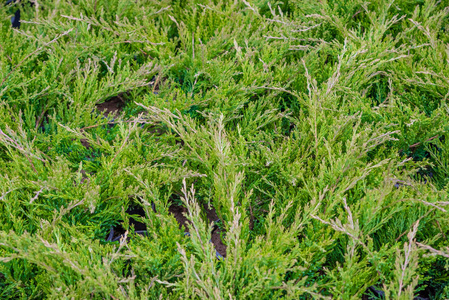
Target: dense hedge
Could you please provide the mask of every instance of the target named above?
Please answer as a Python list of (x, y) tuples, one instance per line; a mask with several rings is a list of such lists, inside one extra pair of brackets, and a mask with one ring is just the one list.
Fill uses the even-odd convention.
[[(54, 299), (276, 299), (376, 299), (449, 298), (449, 105), (449, 2), (429, 0), (287, 0), (281, 1), (131, 0), (22, 0), (0, 5), (0, 298)], [(217, 253), (215, 247), (220, 236), (227, 253)], [(146, 231), (136, 235), (136, 224), (143, 224)], [(212, 210), (219, 220), (213, 224), (208, 216)], [(130, 208), (143, 213), (130, 219)], [(113, 242), (111, 229), (121, 230)], [(220, 234), (209, 244), (213, 229)], [(172, 214), (175, 208), (186, 216)]]

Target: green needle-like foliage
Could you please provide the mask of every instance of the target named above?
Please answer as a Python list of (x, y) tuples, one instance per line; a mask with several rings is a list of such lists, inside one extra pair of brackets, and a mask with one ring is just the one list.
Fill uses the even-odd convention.
[[(270, 0), (71, 0), (18, 0), (0, 5), (0, 299), (380, 299), (449, 299), (449, 2), (432, 0)], [(11, 17), (20, 9), (20, 28), (11, 27)], [(218, 256), (217, 238), (227, 249)], [(144, 234), (135, 227), (137, 223), (145, 225)], [(174, 209), (183, 210), (185, 215), (173, 214)], [(212, 210), (219, 220), (210, 220)], [(115, 102), (116, 108), (104, 110)]]

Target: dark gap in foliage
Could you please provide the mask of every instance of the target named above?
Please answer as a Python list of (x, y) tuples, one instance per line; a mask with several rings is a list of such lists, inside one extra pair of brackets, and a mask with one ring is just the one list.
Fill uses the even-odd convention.
[(13, 28), (21, 29), (20, 28), (20, 9), (17, 9), (19, 10), (15, 10), (17, 11), (15, 12), (13, 17), (11, 17), (11, 23)]
[(118, 115), (123, 109), (125, 105), (125, 101), (122, 97), (122, 95), (118, 95), (116, 96), (111, 98), (101, 103), (96, 105), (97, 110), (103, 114), (106, 117), (113, 113), (113, 114)]
[(423, 279), (418, 288), (422, 290), (417, 294), (421, 297), (424, 297), (430, 299), (442, 299), (443, 295), (445, 295), (449, 289), (449, 272), (447, 269), (447, 261), (442, 257), (436, 257), (435, 261), (429, 266), (427, 270), (423, 275), (424, 281)]
[(204, 209), (205, 209), (208, 221), (208, 225), (209, 224), (213, 222), (214, 223), (211, 235), (211, 241), (214, 245), (216, 250), (221, 256), (226, 257), (226, 253), (227, 247), (224, 243), (223, 245), (222, 237), (225, 233), (224, 229), (218, 216), (214, 207), (210, 206), (204, 205)]
[(389, 93), (389, 88), (388, 77), (384, 75), (381, 74), (376, 76), (371, 80), (371, 84), (366, 94), (366, 98), (372, 99), (373, 106), (378, 106), (384, 102), (386, 100)]
[(82, 176), (81, 180), (81, 184), (89, 182), (88, 181), (88, 179), (89, 179), (87, 174), (89, 173), (84, 170), (82, 169), (81, 168), (80, 172)]
[[(418, 108), (420, 112), (424, 112), (427, 117), (431, 117), (433, 112), (439, 107), (441, 101), (442, 95), (436, 95), (429, 90), (425, 87), (417, 91), (415, 86), (411, 86), (406, 89), (405, 88), (403, 93), (400, 93), (401, 101), (410, 106)], [(443, 95), (446, 93), (445, 91)]]
[(169, 208), (169, 212), (174, 216), (179, 225), (180, 229), (184, 228), (184, 232), (189, 232), (187, 225), (188, 221), (189, 222), (185, 215), (186, 213), (187, 215), (187, 208), (178, 203), (172, 203)]
[[(366, 293), (362, 296), (362, 300), (378, 300), (385, 299), (385, 293), (382, 289), (381, 287), (371, 286), (364, 292)], [(418, 292), (418, 296), (414, 297), (413, 300), (422, 300), (439, 299), (431, 296), (435, 294), (433, 293), (430, 294), (424, 291)]]
[[(147, 229), (146, 224), (140, 221), (139, 222), (139, 218), (146, 218), (145, 211), (142, 206), (135, 203), (131, 203), (125, 212), (129, 216), (128, 219), (129, 229), (133, 228), (135, 233), (142, 235), (146, 235)], [(123, 226), (123, 223), (117, 225), (112, 227), (108, 236), (106, 240), (114, 242), (115, 241), (119, 241), (125, 234), (126, 230)], [(157, 212), (154, 203), (152, 202), (152, 208), (153, 212)]]
[(51, 126), (49, 116), (49, 112), (44, 111), (43, 110), (41, 114), (36, 121), (36, 128), (38, 129), (38, 133), (49, 134), (51, 133)]
[(366, 293), (362, 296), (362, 300), (371, 300), (384, 299), (385, 297), (385, 293), (379, 288), (375, 286), (371, 286), (364, 292)]
[[(208, 207), (205, 205), (203, 208), (207, 218), (209, 225), (212, 221), (214, 223), (211, 234), (211, 238), (210, 242), (214, 245), (217, 253), (217, 258), (226, 257), (226, 252), (227, 246), (223, 243), (221, 235), (225, 233), (217, 214), (215, 210), (212, 206)], [(185, 234), (190, 235), (187, 225), (190, 221), (185, 216), (188, 212), (187, 208), (185, 207), (177, 201), (173, 201), (169, 208), (169, 212), (173, 214), (179, 225), (180, 229), (184, 228)]]
[[(418, 162), (427, 159), (434, 164), (435, 160), (431, 152), (435, 153), (439, 153), (443, 150), (430, 141), (437, 139), (441, 142), (443, 142), (445, 138), (443, 134), (442, 136), (435, 136), (431, 138), (424, 142), (419, 142), (409, 146), (407, 150), (400, 150), (400, 156), (406, 156), (414, 161)], [(433, 178), (435, 174), (439, 173), (438, 171), (438, 167), (428, 165), (423, 168), (419, 169), (414, 177), (414, 180), (425, 183)], [(396, 187), (399, 187), (399, 184), (395, 184)], [(425, 143), (428, 143), (427, 149)]]

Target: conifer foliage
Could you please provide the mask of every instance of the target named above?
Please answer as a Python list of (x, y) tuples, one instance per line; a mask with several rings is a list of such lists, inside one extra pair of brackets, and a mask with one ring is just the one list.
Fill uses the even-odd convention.
[(449, 299), (449, 2), (432, 0), (182, 0), (17, 0), (0, 3), (0, 299), (436, 299)]

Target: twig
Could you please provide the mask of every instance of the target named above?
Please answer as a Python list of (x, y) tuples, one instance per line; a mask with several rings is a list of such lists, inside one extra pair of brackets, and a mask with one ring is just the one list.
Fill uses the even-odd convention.
[[(415, 226), (418, 221), (418, 223), (431, 212), (434, 211), (434, 208), (433, 208), (430, 210), (425, 214), (418, 219), (418, 220), (414, 222), (412, 227), (412, 229), (414, 225)], [(411, 230), (411, 229), (404, 231), (399, 237), (394, 240), (397, 242), (398, 242), (401, 237), (405, 235), (405, 234)]]
[(361, 8), (360, 10), (359, 10), (351, 17), (353, 18), (358, 15), (358, 14), (362, 12)]
[(442, 229), (438, 220), (435, 220), (435, 222), (436, 222), (439, 229), (444, 239), (448, 239), (447, 238), (445, 234), (442, 230)]
[[(415, 148), (422, 144), (423, 142), (418, 142), (417, 143), (410, 145), (409, 148)], [(424, 142), (426, 142), (430, 141), (439, 137), (439, 135), (436, 135), (430, 138), (425, 141)], [(404, 150), (405, 149), (401, 149), (400, 151), (399, 149), (399, 153), (403, 152)]]
[(124, 121), (117, 121), (109, 122), (102, 124), (98, 124), (85, 127), (79, 129), (80, 131), (84, 131), (84, 130), (93, 128), (106, 125), (110, 125), (122, 123), (129, 123), (134, 122), (142, 124), (150, 124), (153, 122), (142, 121), (130, 120), (126, 120)]
[(160, 77), (161, 76), (160, 73), (157, 77), (153, 86), (152, 93), (156, 92), (155, 91), (155, 89), (158, 83), (159, 83)]
[(29, 203), (31, 204), (32, 203), (36, 200), (37, 200), (40, 194), (45, 188), (46, 187), (42, 187), (39, 191), (35, 192), (35, 196), (31, 199)]
[(397, 299), (401, 299), (402, 290), (404, 286), (404, 279), (406, 275), (406, 270), (411, 260), (410, 258), (413, 250), (413, 246), (412, 246), (415, 241), (414, 240), (415, 237), (418, 229), (419, 224), (419, 220), (414, 223), (413, 229), (412, 227), (409, 232), (408, 237), (409, 241), (404, 252), (405, 252), (405, 257), (404, 262), (401, 267), (402, 273), (401, 272), (401, 277), (399, 281), (399, 287), (398, 292)]
[(449, 258), (449, 254), (442, 251), (438, 250), (435, 249), (430, 246), (416, 242), (416, 244), (420, 247), (430, 251), (431, 252), (435, 254), (440, 255), (444, 257)]
[[(414, 144), (410, 146), (409, 147), (409, 148), (413, 148), (418, 146), (422, 143), (420, 142)], [(435, 136), (434, 136), (426, 140), (427, 141), (425, 142), (430, 141), (440, 136), (437, 135)]]
[(0, 43), (0, 48), (4, 51), (7, 58), (8, 58), (11, 63), (12, 63), (12, 59), (11, 58), (6, 52), (3, 48), (1, 44)]
[(251, 203), (249, 204), (250, 212), (250, 217), (249, 226), (249, 230), (252, 231), (254, 227), (254, 216)]
[[(98, 124), (85, 127), (81, 128), (80, 127), (80, 131), (84, 131), (85, 129), (89, 129), (101, 126), (107, 125), (111, 125), (119, 123), (120, 122), (108, 122), (104, 124)], [(124, 121), (122, 122), (126, 122), (128, 121)]]
[(4, 193), (0, 196), (0, 201), (4, 199), (8, 194), (18, 189), (16, 188), (17, 189), (13, 189), (8, 191)]
[(36, 131), (38, 129), (42, 121), (44, 115), (46, 111), (47, 111), (50, 104), (48, 101), (47, 104), (41, 113), (36, 122), (35, 127)]
[(124, 104), (126, 104), (125, 100), (123, 98), (120, 93), (119, 95), (118, 93), (117, 98)]

